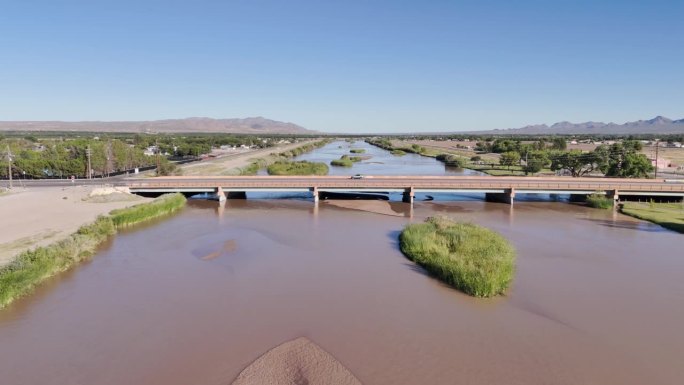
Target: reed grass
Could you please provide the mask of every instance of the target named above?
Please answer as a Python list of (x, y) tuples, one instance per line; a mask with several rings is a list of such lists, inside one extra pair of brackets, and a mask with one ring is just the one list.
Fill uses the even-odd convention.
[(100, 216), (92, 223), (81, 227), (73, 234), (67, 238), (44, 247), (26, 251), (18, 255), (12, 263), (0, 269), (0, 310), (16, 299), (30, 292), (44, 280), (70, 268), (77, 263), (89, 258), (95, 253), (99, 245), (118, 231), (116, 229), (163, 215), (176, 210), (183, 206), (185, 199), (182, 194), (167, 194), (150, 202), (124, 209), (112, 211), (109, 216)]
[(168, 214), (173, 212), (184, 206), (186, 199), (182, 194), (178, 193), (166, 194), (161, 196), (150, 202), (137, 205), (127, 208), (114, 210), (109, 213), (114, 224), (118, 228), (133, 225), (140, 222)]
[(490, 297), (504, 293), (512, 281), (515, 271), (515, 250), (503, 236), (489, 229), (470, 223), (458, 223), (442, 217), (433, 217), (427, 219), (424, 223), (407, 225), (399, 237), (401, 251), (410, 259), (426, 269), (430, 274), (464, 293), (477, 297)]

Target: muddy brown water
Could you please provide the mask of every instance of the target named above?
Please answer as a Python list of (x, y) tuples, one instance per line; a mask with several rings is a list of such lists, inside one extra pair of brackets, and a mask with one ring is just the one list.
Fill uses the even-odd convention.
[[(483, 202), (416, 202), (411, 212), (404, 203), (380, 202), (376, 213), (309, 202), (288, 200), (229, 201), (220, 212), (215, 202), (192, 201), (182, 212), (168, 219), (119, 234), (91, 260), (39, 287), (35, 293), (0, 311), (0, 382), (5, 384), (230, 384), (245, 367), (278, 344), (305, 336), (336, 358), (364, 384), (677, 384), (684, 378), (684, 278), (684, 236), (618, 214), (556, 202), (525, 202), (509, 205)], [(437, 282), (403, 257), (397, 246), (397, 233), (406, 224), (439, 213), (489, 226), (511, 239), (518, 251), (518, 269), (513, 287), (506, 297), (489, 300), (472, 299)], [(378, 214), (387, 210), (413, 217)]]

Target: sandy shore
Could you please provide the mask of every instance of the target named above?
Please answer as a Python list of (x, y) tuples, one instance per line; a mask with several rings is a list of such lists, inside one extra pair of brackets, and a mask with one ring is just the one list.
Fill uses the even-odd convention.
[(239, 175), (240, 169), (246, 167), (255, 159), (269, 156), (272, 153), (278, 153), (288, 151), (314, 141), (302, 141), (302, 142), (272, 147), (268, 148), (225, 155), (219, 158), (181, 166), (184, 175)]
[(0, 267), (12, 261), (14, 257), (23, 251), (55, 242), (65, 238), (83, 225), (92, 222), (100, 215), (105, 214), (114, 209), (131, 206), (145, 201), (146, 199), (132, 195), (124, 194), (116, 194), (106, 198), (102, 197), (87, 198), (93, 187), (74, 186), (66, 188), (56, 187), (34, 188), (22, 190), (16, 190), (0, 195)]

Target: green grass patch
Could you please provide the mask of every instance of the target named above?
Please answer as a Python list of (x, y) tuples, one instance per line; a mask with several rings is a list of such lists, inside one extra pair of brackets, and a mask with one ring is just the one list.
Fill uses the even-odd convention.
[(592, 194), (587, 196), (586, 201), (588, 206), (593, 208), (604, 209), (609, 209), (613, 208), (614, 204), (614, 200), (602, 194)]
[(364, 149), (352, 149), (351, 148), (350, 153), (359, 154), (365, 153), (367, 151)]
[(278, 161), (266, 167), (269, 175), (327, 175), (329, 170), (328, 166), (324, 163), (303, 161)]
[(116, 233), (117, 229), (135, 223), (160, 216), (180, 208), (186, 202), (182, 194), (167, 194), (150, 202), (124, 209), (112, 211), (109, 216), (101, 216), (91, 224), (82, 226), (79, 230), (65, 239), (44, 247), (40, 247), (22, 253), (10, 264), (0, 269), (0, 309), (4, 307), (16, 299), (28, 293), (46, 279), (68, 269), (80, 261), (90, 258), (96, 251), (98, 246), (108, 238)]
[(458, 223), (442, 217), (433, 217), (420, 224), (407, 225), (399, 237), (401, 251), (410, 259), (426, 269), (431, 274), (446, 283), (472, 296), (479, 297), (490, 297), (504, 293), (512, 281), (515, 271), (515, 250), (503, 236), (489, 229), (470, 223)]
[(396, 149), (391, 151), (391, 154), (397, 156), (402, 156), (406, 155), (406, 152), (402, 150)]
[(624, 202), (621, 206), (620, 211), (625, 214), (636, 218), (649, 221), (671, 230), (684, 233), (684, 204), (680, 203), (648, 203)]
[(186, 199), (182, 194), (178, 193), (166, 194), (161, 196), (150, 202), (137, 205), (127, 208), (114, 210), (109, 213), (114, 224), (118, 228), (129, 226), (147, 220), (171, 213), (181, 208), (185, 205)]
[(363, 158), (362, 157), (343, 155), (340, 159), (331, 161), (330, 163), (332, 166), (345, 167), (352, 167), (354, 163), (363, 160)]

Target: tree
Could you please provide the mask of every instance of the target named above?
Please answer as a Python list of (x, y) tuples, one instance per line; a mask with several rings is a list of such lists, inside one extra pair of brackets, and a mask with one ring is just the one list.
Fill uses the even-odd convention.
[(515, 141), (507, 139), (496, 139), (492, 145), (492, 152), (496, 153), (515, 152), (520, 153), (521, 147), (521, 141)]
[(502, 165), (507, 166), (509, 167), (520, 163), (520, 154), (517, 152), (513, 151), (509, 151), (509, 152), (502, 153), (499, 162)]
[(573, 150), (566, 152), (557, 152), (551, 155), (551, 169), (555, 171), (560, 170), (568, 170), (573, 177), (581, 177), (597, 170), (604, 170), (608, 161), (608, 154), (602, 146), (600, 146), (592, 152), (586, 153), (579, 150)]
[(643, 154), (639, 153), (642, 147), (641, 143), (637, 141), (626, 141), (611, 145), (610, 150), (610, 157), (605, 172), (606, 176), (628, 178), (646, 178), (655, 169), (647, 157)]
[(552, 147), (550, 147), (554, 150), (561, 150), (563, 151), (567, 149), (567, 143), (564, 137), (554, 137), (552, 141)]
[(526, 164), (524, 168), (524, 172), (533, 174), (540, 171), (550, 163), (547, 151), (532, 151), (527, 154)]

